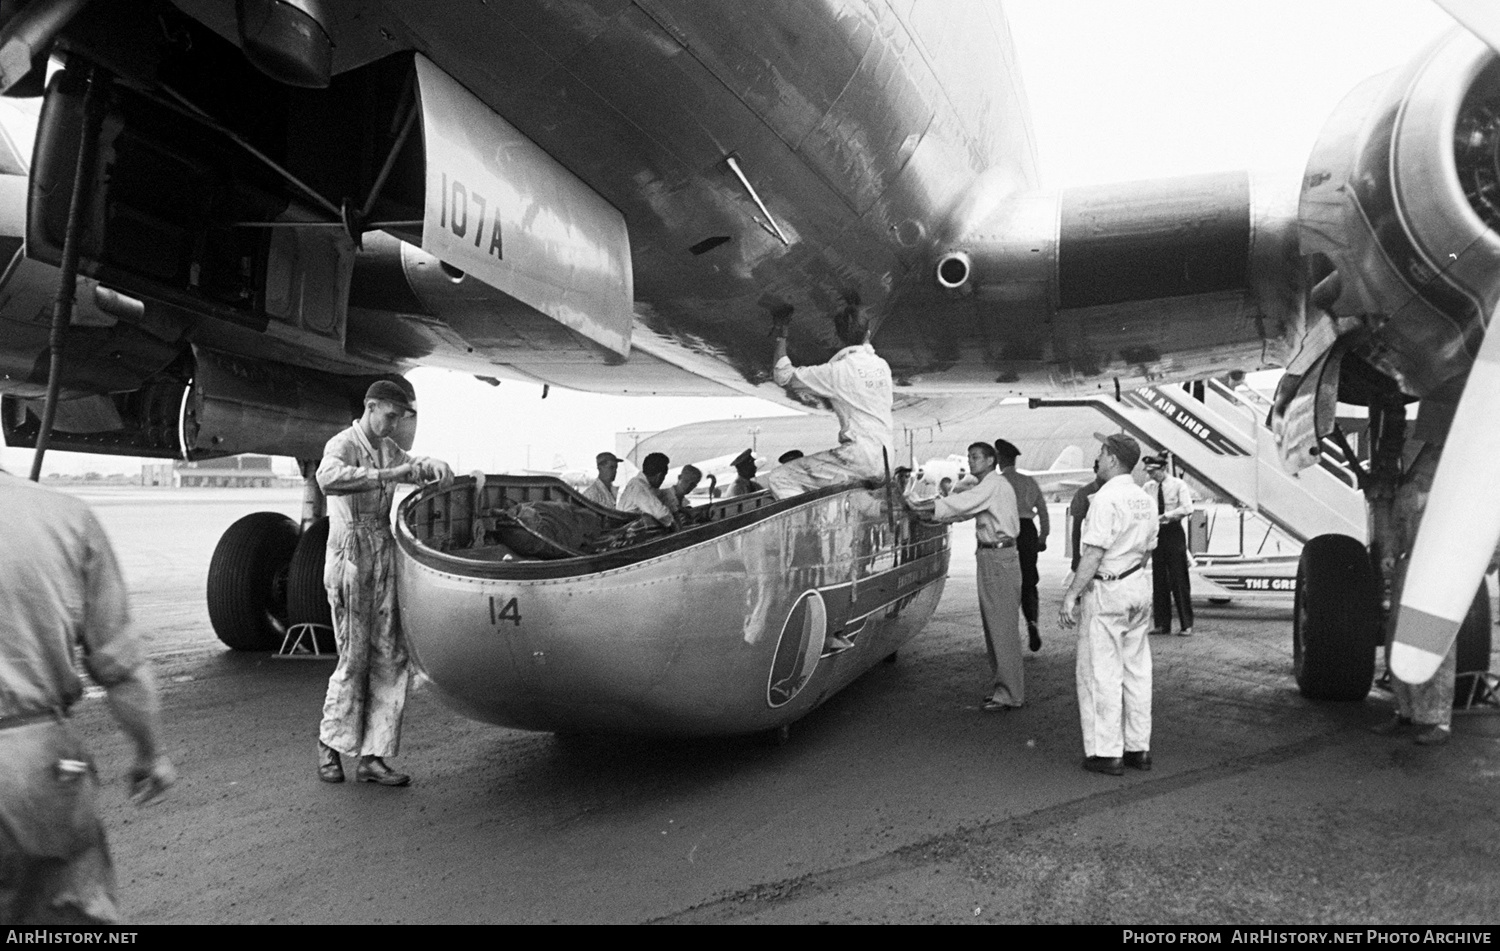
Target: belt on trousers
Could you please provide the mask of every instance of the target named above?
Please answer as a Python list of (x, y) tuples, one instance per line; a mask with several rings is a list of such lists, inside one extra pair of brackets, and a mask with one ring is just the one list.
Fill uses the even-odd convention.
[(1003, 538), (995, 542), (978, 542), (977, 547), (980, 549), (1003, 549), (1015, 547), (1017, 541), (1013, 538)]
[(23, 726), (48, 721), (55, 721), (59, 722), (67, 717), (67, 711), (58, 709), (43, 710), (17, 714), (0, 716), (0, 730)]
[(1144, 567), (1144, 562), (1135, 565), (1119, 573), (1100, 572), (1095, 575), (1095, 580), (1109, 581), (1113, 581), (1122, 579), (1140, 570)]

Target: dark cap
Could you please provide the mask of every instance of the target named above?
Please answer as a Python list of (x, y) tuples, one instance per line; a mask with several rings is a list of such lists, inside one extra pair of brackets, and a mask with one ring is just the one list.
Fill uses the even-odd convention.
[(1002, 458), (1017, 459), (1021, 453), (1019, 449), (1012, 443), (1004, 439), (997, 439), (994, 443), (994, 447), (998, 456)]
[(1148, 469), (1157, 469), (1165, 467), (1167, 461), (1165, 455), (1146, 456), (1141, 460), (1143, 465)]
[(753, 450), (747, 448), (732, 460), (731, 465), (736, 469), (747, 466), (756, 466)]
[(1122, 433), (1108, 434), (1095, 433), (1094, 438), (1129, 470), (1133, 470), (1140, 458), (1141, 452), (1140, 446), (1134, 438)]
[(387, 402), (415, 416), (416, 412), (413, 394), (400, 384), (389, 380), (380, 380), (370, 385), (365, 394), (365, 401), (375, 400)]
[(800, 450), (796, 449), (792, 449), (785, 452), (778, 457), (778, 464), (784, 464), (804, 457), (804, 453)]
[(622, 460), (611, 452), (606, 451), (596, 454), (596, 465), (608, 462), (613, 462), (617, 464)]

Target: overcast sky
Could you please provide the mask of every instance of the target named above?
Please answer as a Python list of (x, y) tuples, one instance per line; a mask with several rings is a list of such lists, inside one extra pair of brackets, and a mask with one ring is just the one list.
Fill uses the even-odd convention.
[[(1453, 24), (1450, 18), (1429, 0), (1011, 0), (1005, 3), (1034, 121), (1045, 188), (1240, 168), (1299, 171), (1325, 119), (1344, 95), (1365, 77), (1402, 64)], [(677, 400), (593, 396), (553, 389), (545, 401), (536, 386), (507, 382), (496, 388), (445, 371), (419, 370), (412, 374), (423, 408), (416, 451), (448, 459), (465, 470), (552, 466), (556, 462), (590, 469), (593, 452), (614, 446), (614, 433), (629, 428), (651, 431), (694, 420), (775, 414), (779, 408), (753, 399)], [(134, 462), (50, 453), (48, 471), (139, 471)], [(29, 452), (0, 449), (0, 460), (13, 472), (29, 468)]]

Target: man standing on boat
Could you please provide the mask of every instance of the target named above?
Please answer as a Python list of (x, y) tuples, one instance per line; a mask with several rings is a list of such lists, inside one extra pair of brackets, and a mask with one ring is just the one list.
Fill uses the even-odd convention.
[(789, 316), (777, 320), (773, 376), (778, 386), (789, 386), (828, 399), (839, 421), (839, 447), (802, 457), (771, 470), (766, 483), (774, 497), (781, 500), (807, 491), (869, 478), (884, 478), (892, 444), (892, 376), (888, 363), (876, 354), (870, 343), (867, 318), (855, 302), (848, 302), (834, 317), (835, 333), (845, 346), (826, 364), (795, 368), (787, 355)]
[(340, 755), (358, 756), (357, 780), (391, 786), (407, 786), (411, 777), (392, 770), (383, 759), (398, 752), (401, 721), (409, 681), (408, 654), (396, 607), (395, 546), (389, 522), (395, 484), (452, 479), (451, 468), (441, 461), (408, 455), (392, 438), (401, 419), (417, 414), (412, 396), (398, 383), (379, 380), (367, 389), (362, 417), (327, 443), (317, 475), (319, 485), (328, 498), (329, 528), (324, 581), (331, 605), (339, 660), (328, 685), (319, 735), (319, 779), (333, 784), (345, 780)]
[(608, 451), (599, 453), (596, 457), (597, 477), (582, 493), (587, 499), (607, 508), (616, 508), (617, 490), (613, 483), (618, 470), (619, 457)]

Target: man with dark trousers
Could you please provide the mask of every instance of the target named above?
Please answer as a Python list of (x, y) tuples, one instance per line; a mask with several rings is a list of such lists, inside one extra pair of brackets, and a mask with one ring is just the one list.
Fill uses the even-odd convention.
[(1171, 634), (1172, 608), (1175, 601), (1180, 627), (1179, 636), (1193, 635), (1194, 619), (1191, 598), (1187, 545), (1183, 519), (1192, 512), (1193, 497), (1184, 480), (1171, 475), (1167, 468), (1167, 459), (1164, 454), (1145, 458), (1143, 462), (1147, 475), (1154, 484), (1148, 483), (1144, 488), (1156, 502), (1159, 524), (1158, 540), (1153, 559), (1153, 634)]
[(1038, 627), (1039, 611), (1039, 592), (1038, 553), (1046, 550), (1046, 541), (1051, 529), (1046, 500), (1036, 480), (1016, 469), (1016, 463), (1021, 450), (1006, 440), (998, 438), (995, 442), (999, 471), (1015, 492), (1020, 523), (1020, 534), (1016, 540), (1022, 578), (1021, 607), (1028, 629), (1028, 648), (1034, 653), (1041, 649), (1041, 640)]

